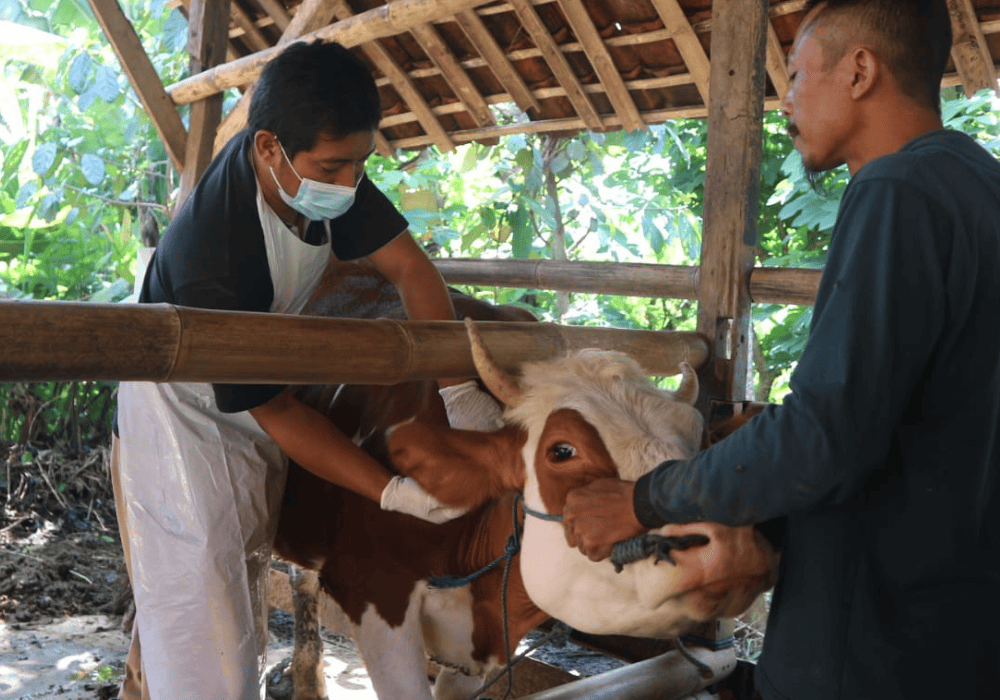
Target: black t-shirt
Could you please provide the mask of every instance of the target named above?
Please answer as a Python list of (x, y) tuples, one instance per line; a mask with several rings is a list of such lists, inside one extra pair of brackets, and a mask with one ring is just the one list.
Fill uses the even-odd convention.
[[(213, 160), (167, 229), (148, 267), (139, 298), (140, 303), (164, 303), (209, 309), (268, 312), (274, 295), (263, 232), (256, 203), (257, 187), (251, 160), (252, 138), (247, 130), (236, 135)], [(375, 252), (406, 229), (407, 221), (367, 177), (363, 177), (357, 188), (355, 201), (344, 215), (330, 221), (330, 243), (337, 258), (343, 260), (360, 258)], [(280, 393), (281, 385), (214, 384), (217, 406), (224, 412), (237, 412), (261, 405)], [(305, 240), (325, 240), (323, 222), (310, 222)]]

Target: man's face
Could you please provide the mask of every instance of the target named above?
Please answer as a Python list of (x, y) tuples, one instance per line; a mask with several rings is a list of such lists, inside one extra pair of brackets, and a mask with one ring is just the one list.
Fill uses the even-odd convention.
[(845, 55), (839, 62), (824, 70), (824, 54), (822, 45), (816, 35), (823, 28), (807, 29), (796, 40), (789, 58), (789, 89), (781, 105), (781, 111), (788, 119), (788, 132), (808, 171), (817, 172), (828, 170), (844, 163), (846, 158), (845, 144), (851, 130), (851, 112), (852, 102), (848, 88), (850, 81), (844, 77), (845, 63), (850, 58)]
[[(301, 177), (324, 183), (352, 187), (356, 185), (364, 171), (365, 163), (374, 150), (375, 132), (362, 131), (335, 139), (320, 132), (311, 150), (298, 152), (291, 161), (295, 169)], [(292, 188), (286, 188), (293, 196), (297, 191), (297, 184), (293, 175)]]

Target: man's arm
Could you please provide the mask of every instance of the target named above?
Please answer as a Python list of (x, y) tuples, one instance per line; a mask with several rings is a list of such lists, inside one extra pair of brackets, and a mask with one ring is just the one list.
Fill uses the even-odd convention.
[(382, 493), (392, 476), (383, 466), (353, 443), (324, 416), (302, 402), (288, 391), (284, 391), (273, 399), (248, 411), (258, 423), (290, 458), (315, 475), (378, 502)]

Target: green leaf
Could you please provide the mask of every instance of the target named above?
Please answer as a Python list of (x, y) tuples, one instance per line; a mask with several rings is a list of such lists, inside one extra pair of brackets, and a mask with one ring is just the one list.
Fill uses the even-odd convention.
[(34, 172), (43, 178), (50, 170), (55, 162), (57, 154), (57, 147), (55, 143), (51, 142), (46, 142), (37, 147), (32, 157), (32, 167)]
[(655, 253), (660, 253), (664, 244), (664, 240), (662, 234), (650, 215), (645, 212), (642, 218), (642, 231), (647, 241)]
[(120, 89), (117, 74), (109, 67), (105, 65), (99, 67), (96, 74), (95, 85), (98, 96), (106, 102), (110, 103), (116, 100), (120, 93)]
[(75, 56), (70, 65), (68, 71), (67, 79), (70, 87), (78, 94), (82, 93), (86, 87), (92, 65), (92, 61), (89, 55), (85, 52), (81, 52)]
[(15, 144), (4, 152), (3, 156), (3, 182), (6, 183), (19, 169), (24, 156), (29, 146), (29, 140), (23, 140)]
[(95, 186), (99, 185), (104, 179), (106, 172), (104, 161), (100, 158), (92, 154), (83, 154), (81, 161), (81, 169), (88, 183)]

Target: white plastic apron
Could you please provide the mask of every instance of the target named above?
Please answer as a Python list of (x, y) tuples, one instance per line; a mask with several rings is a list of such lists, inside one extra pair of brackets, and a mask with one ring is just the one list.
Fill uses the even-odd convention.
[[(122, 488), (128, 520), (132, 573), (144, 675), (152, 700), (260, 700), (267, 638), (267, 573), (287, 467), (287, 458), (247, 411), (226, 415), (217, 410), (211, 384), (122, 382), (118, 398)], [(298, 314), (318, 282), (331, 254), (329, 245), (311, 246), (292, 234), (262, 199), (258, 188), (258, 204), (274, 291), (271, 312)]]

